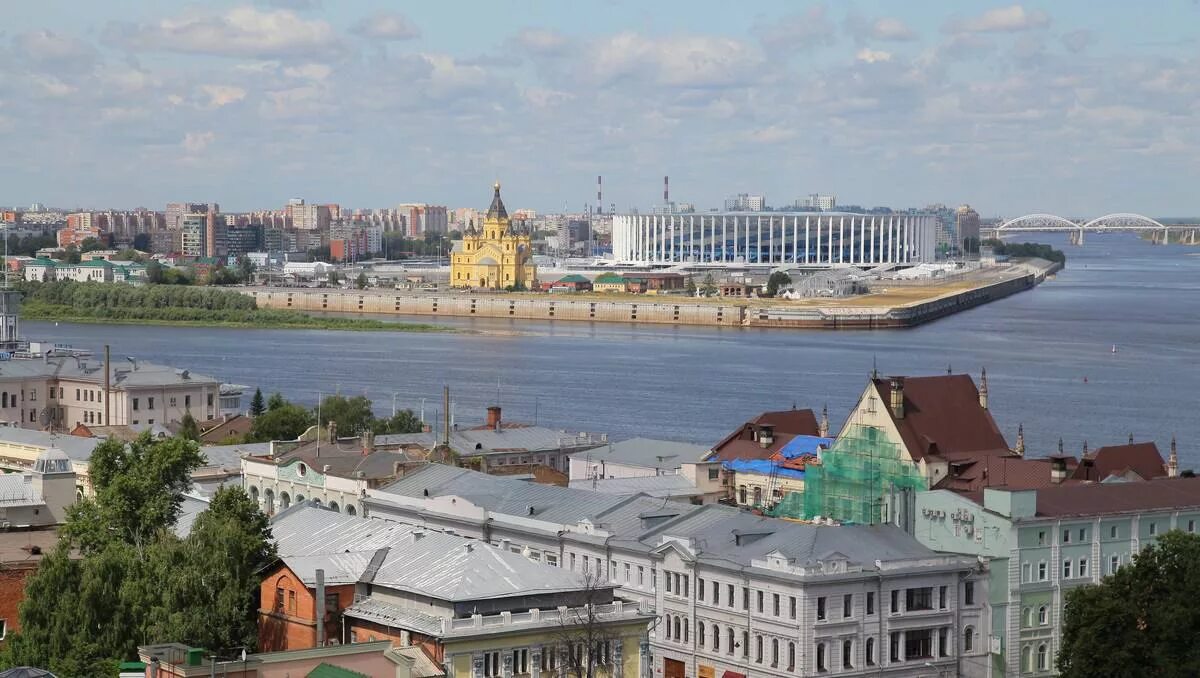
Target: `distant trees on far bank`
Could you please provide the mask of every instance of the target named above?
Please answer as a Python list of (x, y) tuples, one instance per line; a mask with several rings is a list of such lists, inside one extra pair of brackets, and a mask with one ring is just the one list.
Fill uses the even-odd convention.
[(1065, 265), (1066, 257), (1063, 251), (1055, 249), (1049, 245), (1037, 243), (1007, 243), (998, 239), (988, 239), (984, 244), (992, 247), (996, 254), (1012, 257), (1031, 258), (1039, 258)]

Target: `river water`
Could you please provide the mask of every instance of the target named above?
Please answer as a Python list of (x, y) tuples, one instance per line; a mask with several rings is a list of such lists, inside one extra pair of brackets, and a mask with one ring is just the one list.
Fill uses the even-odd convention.
[(533, 421), (556, 428), (712, 443), (760, 410), (828, 406), (835, 428), (862, 392), (874, 361), (881, 374), (923, 375), (988, 369), (991, 410), (1011, 443), (1021, 422), (1031, 455), (1052, 453), (1062, 437), (1069, 453), (1079, 454), (1085, 439), (1091, 448), (1124, 442), (1129, 434), (1157, 441), (1164, 455), (1172, 434), (1178, 435), (1181, 467), (1200, 467), (1200, 250), (1196, 248), (1154, 246), (1126, 233), (1092, 237), (1081, 248), (1067, 245), (1065, 236), (1035, 236), (1068, 252), (1068, 268), (1040, 287), (915, 329), (836, 332), (694, 327), (666, 327), (560, 321), (524, 322), (495, 319), (443, 319), (435, 321), (479, 331), (459, 334), (179, 328), (24, 323), (24, 335), (96, 349), (111, 343), (114, 355), (164, 362), (232, 382), (256, 386), (311, 405), (320, 393), (367, 394), (383, 414), (396, 405), (424, 411), (431, 422), (440, 406), (442, 384), (450, 385), (457, 423), (476, 425), (499, 396), (506, 420)]

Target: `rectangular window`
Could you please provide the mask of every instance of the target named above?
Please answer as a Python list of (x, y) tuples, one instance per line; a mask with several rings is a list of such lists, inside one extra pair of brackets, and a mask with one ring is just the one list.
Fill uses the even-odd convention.
[(757, 606), (757, 611), (762, 614), (764, 610), (764, 601), (765, 593), (761, 590), (756, 592)]
[(171, 396), (170, 398), (169, 396), (169, 406), (172, 407), (176, 407), (177, 402), (177, 398), (175, 396)]
[(525, 674), (529, 672), (528, 649), (522, 648), (512, 650), (512, 670), (514, 674)]
[(894, 614), (899, 612), (899, 589), (890, 591), (890, 613)]
[(288, 605), (287, 609), (289, 613), (294, 613), (296, 609), (296, 592), (292, 590), (288, 590)]
[(30, 392), (30, 400), (32, 401), (36, 401), (37, 399), (37, 390), (35, 389), (31, 389)]
[(1187, 533), (1195, 533), (1195, 520), (1188, 520), (1187, 527)]
[(922, 629), (918, 630), (909, 630), (904, 633), (904, 660), (921, 659), (933, 658), (933, 631), (930, 629)]
[(546, 564), (551, 566), (558, 567), (559, 563), (558, 554), (546, 553), (545, 556), (545, 560)]
[(792, 619), (796, 619), (797, 615), (797, 600), (795, 596), (789, 596), (789, 617)]
[(155, 401), (154, 397), (148, 397), (148, 406), (151, 410), (155, 409)]
[(1032, 568), (1031, 563), (1026, 562), (1022, 564), (1021, 576), (1022, 582), (1030, 582), (1032, 579)]
[(735, 588), (733, 584), (727, 584), (727, 605), (731, 608), (735, 607)]
[(873, 615), (875, 606), (875, 592), (866, 592), (866, 615)]
[(502, 675), (502, 669), (500, 659), (500, 655), (498, 651), (484, 652), (484, 676), (488, 678), (497, 678)]
[(609, 566), (609, 575), (608, 577), (610, 581), (615, 581), (617, 573), (616, 568), (616, 562), (610, 559)]
[(1085, 557), (1078, 560), (1077, 571), (1077, 576), (1081, 578), (1085, 578), (1089, 576), (1088, 571), (1088, 561)]
[(905, 607), (905, 611), (912, 611), (929, 610), (933, 609), (932, 592), (932, 587), (906, 588)]
[(699, 601), (705, 601), (705, 581), (701, 578), (697, 578), (697, 597)]
[(190, 394), (186, 395), (185, 396), (184, 402), (185, 408), (190, 408), (191, 404), (191, 399)]
[(773, 594), (773, 614), (776, 618), (780, 616), (780, 594)]
[(817, 601), (817, 605), (816, 620), (826, 620), (826, 597), (818, 597)]
[(210, 409), (213, 405), (213, 403), (214, 397), (212, 393), (208, 393), (210, 394), (207, 394), (207, 405)]
[(1110, 565), (1109, 572), (1110, 574), (1115, 573), (1119, 568), (1120, 562), (1120, 558), (1117, 554), (1110, 557)]
[(944, 657), (948, 656), (948, 627), (942, 627), (938, 629), (938, 657)]
[(1112, 525), (1110, 528), (1110, 539), (1117, 539), (1119, 534), (1118, 527), (1117, 525)]
[(77, 402), (82, 400), (81, 395), (81, 391), (80, 389), (76, 389), (76, 398)]
[(742, 587), (743, 595), (743, 600), (742, 609), (750, 610), (750, 590), (746, 587)]
[(631, 567), (632, 567), (630, 563), (624, 563), (624, 581), (627, 583), (631, 583), (632, 579), (631, 578)]
[(576, 553), (570, 553), (569, 556), (570, 569), (575, 572), (576, 566)]
[(708, 468), (708, 477), (710, 481), (715, 481), (719, 479), (720, 469), (716, 466)]
[(637, 585), (640, 587), (644, 585), (644, 566), (639, 565), (637, 568)]
[(682, 596), (687, 597), (690, 595), (689, 586), (689, 578), (685, 575), (681, 575), (681, 579), (683, 587), (683, 591)]
[(672, 573), (664, 572), (664, 576), (666, 588), (665, 589), (666, 593), (673, 593), (673, 580)]
[(1154, 537), (1157, 533), (1157, 524), (1154, 522), (1149, 522), (1149, 535)]
[(137, 398), (133, 398), (132, 401), (132, 408), (135, 412), (139, 410), (139, 399)]
[(974, 599), (974, 582), (970, 581), (964, 583), (964, 604), (970, 606), (975, 604)]
[(714, 581), (712, 584), (712, 601), (713, 605), (719, 605), (720, 586), (718, 582)]
[(889, 638), (889, 655), (890, 661), (894, 663), (901, 661), (900, 656), (900, 632), (891, 632)]
[(947, 586), (939, 586), (939, 602), (938, 609), (946, 609), (947, 605)]
[(1080, 528), (1078, 531), (1078, 542), (1085, 542), (1087, 539), (1087, 533), (1086, 528)]
[(325, 593), (325, 609), (327, 613), (332, 613), (336, 614), (339, 609), (339, 597), (337, 593)]
[(852, 617), (853, 598), (853, 594), (845, 594), (843, 597), (843, 618), (848, 618)]
[(1045, 581), (1047, 578), (1047, 564), (1044, 562), (1038, 562), (1038, 581)]
[(1071, 532), (1069, 528), (1063, 529), (1062, 538), (1062, 543), (1066, 544), (1071, 542)]
[(657, 590), (657, 574), (656, 567), (651, 566), (650, 571), (650, 582), (651, 590), (653, 591)]
[(1072, 561), (1069, 559), (1064, 559), (1063, 562), (1062, 579), (1070, 579), (1072, 576)]
[(1042, 546), (1046, 545), (1046, 531), (1038, 531), (1038, 546)]

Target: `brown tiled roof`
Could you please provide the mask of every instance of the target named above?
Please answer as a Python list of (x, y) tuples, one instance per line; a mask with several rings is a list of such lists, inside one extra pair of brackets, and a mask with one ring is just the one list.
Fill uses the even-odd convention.
[(1037, 516), (1051, 517), (1102, 514), (1137, 511), (1165, 510), (1179, 508), (1200, 508), (1200, 478), (1161, 478), (1143, 482), (1083, 483), (1046, 488), (1037, 490)]
[(881, 397), (882, 405), (893, 419), (908, 450), (916, 461), (930, 455), (946, 457), (965, 452), (983, 452), (1005, 450), (1009, 447), (989, 411), (980, 406), (978, 389), (969, 375), (943, 375), (937, 376), (904, 378), (904, 418), (896, 419), (890, 407), (891, 390), (890, 379), (877, 377), (873, 382)]
[(1082, 480), (1101, 481), (1114, 474), (1120, 474), (1129, 469), (1145, 480), (1166, 476), (1166, 471), (1164, 461), (1154, 442), (1147, 442), (1103, 447), (1084, 458), (1071, 477)]
[[(788, 410), (762, 413), (744, 424), (713, 446), (713, 454), (708, 457), (708, 461), (728, 461), (736, 459), (768, 459), (796, 436), (801, 435), (815, 436), (819, 434), (819, 426), (814, 412), (809, 409), (792, 409)], [(754, 432), (760, 426), (765, 424), (773, 426), (773, 443), (765, 448), (754, 439)]]
[[(1056, 486), (1051, 477), (1050, 458), (1025, 458), (1010, 454), (971, 455), (961, 460), (951, 460), (949, 475), (937, 483), (934, 489), (945, 489), (966, 493), (977, 492), (989, 487), (1016, 490), (1025, 490)], [(1069, 477), (1074, 460), (1068, 460), (1067, 471)], [(1081, 482), (1068, 477), (1064, 482)]]

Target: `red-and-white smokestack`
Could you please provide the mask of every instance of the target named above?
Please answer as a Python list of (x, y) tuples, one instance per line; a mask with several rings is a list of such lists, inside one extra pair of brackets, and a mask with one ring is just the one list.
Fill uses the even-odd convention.
[(664, 180), (663, 184), (664, 188), (663, 193), (663, 198), (664, 204), (669, 203), (669, 176), (664, 176)]
[(598, 213), (603, 213), (602, 190), (602, 175), (598, 175), (597, 180), (597, 209)]

